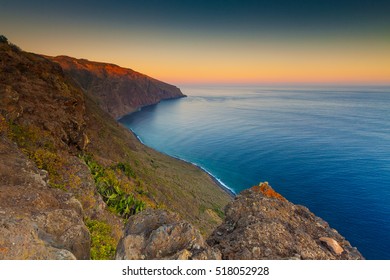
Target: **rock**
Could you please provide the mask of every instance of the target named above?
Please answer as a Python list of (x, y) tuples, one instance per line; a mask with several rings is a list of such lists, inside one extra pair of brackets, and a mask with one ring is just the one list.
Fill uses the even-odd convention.
[(143, 74), (111, 64), (90, 61), (83, 59), (77, 59), (65, 56), (60, 56), (56, 57), (47, 57), (55, 62), (59, 63), (65, 72), (71, 76), (85, 91), (97, 98), (99, 104), (103, 110), (110, 114), (115, 119), (135, 111), (138, 108), (149, 105), (156, 104), (162, 100), (176, 98), (184, 97), (180, 89), (176, 87), (149, 77)]
[(117, 248), (116, 259), (132, 259), (130, 260), (140, 259), (220, 259), (220, 253), (216, 250), (209, 247), (205, 242), (199, 231), (190, 224), (180, 219), (178, 215), (162, 210), (153, 210), (149, 209), (129, 218), (124, 232), (124, 236), (120, 241)]
[[(20, 218), (16, 219), (8, 215), (0, 215), (0, 236), (2, 237), (0, 241), (0, 259), (6, 259), (10, 260), (21, 259), (50, 260), (74, 260), (76, 259), (75, 255), (66, 249), (59, 249), (52, 245), (57, 245), (54, 243), (50, 246), (49, 242), (42, 240), (39, 226), (33, 222), (28, 218)], [(46, 238), (50, 238), (49, 234)]]
[(322, 237), (318, 239), (323, 242), (327, 245), (327, 246), (334, 254), (339, 255), (345, 250), (339, 245), (339, 243), (337, 241), (331, 238), (326, 237)]
[(362, 255), (354, 248), (339, 234), (320, 218), (316, 216), (305, 207), (293, 204), (277, 193), (265, 182), (259, 185), (244, 191), (237, 196), (234, 201), (227, 205), (225, 211), (226, 217), (222, 225), (217, 228), (207, 241), (211, 247), (219, 249), (223, 259), (338, 259), (363, 259)]
[(70, 194), (48, 186), (46, 174), (37, 169), (33, 163), (23, 154), (19, 151), (16, 145), (0, 135), (0, 253), (0, 259), (89, 259), (90, 253), (90, 239), (89, 232), (83, 222), (83, 212), (80, 202)]

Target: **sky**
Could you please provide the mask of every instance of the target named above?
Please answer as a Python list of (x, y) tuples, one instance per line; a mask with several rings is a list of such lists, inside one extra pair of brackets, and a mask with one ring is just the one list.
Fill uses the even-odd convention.
[(135, 70), (161, 80), (178, 85), (192, 83), (258, 84), (303, 83), (340, 84), (390, 84), (390, 1), (358, 0), (276, 0), (206, 1), (168, 0), (76, 1), (38, 0), (34, 1), (0, 0), (0, 33), (26, 51), (49, 55), (68, 55), (73, 57), (112, 63)]

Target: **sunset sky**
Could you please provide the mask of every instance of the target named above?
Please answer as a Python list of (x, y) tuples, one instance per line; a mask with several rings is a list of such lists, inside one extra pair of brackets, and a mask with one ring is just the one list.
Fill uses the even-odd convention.
[(65, 55), (97, 61), (109, 62), (138, 71), (167, 82), (176, 84), (197, 83), (310, 83), (390, 84), (390, 1), (329, 0), (325, 1), (304, 0), (240, 1), (175, 1), (171, 0), (121, 1), (55, 1), (34, 1), (0, 0), (0, 33), (27, 51), (50, 55)]

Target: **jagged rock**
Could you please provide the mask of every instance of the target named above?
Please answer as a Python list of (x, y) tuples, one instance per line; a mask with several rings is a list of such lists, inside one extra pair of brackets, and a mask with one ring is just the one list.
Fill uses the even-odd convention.
[(225, 211), (226, 217), (224, 223), (215, 230), (208, 240), (209, 245), (220, 250), (223, 259), (363, 259), (362, 255), (334, 229), (330, 228), (328, 224), (320, 218), (316, 216), (305, 207), (292, 204), (273, 190), (266, 182), (257, 186), (244, 191), (237, 196), (234, 201), (227, 205)]
[(45, 173), (37, 169), (31, 161), (17, 149), (16, 145), (12, 143), (0, 134), (0, 253), (0, 259), (89, 259), (90, 253), (90, 239), (89, 232), (83, 222), (83, 211), (81, 205), (72, 195), (57, 189), (50, 188), (47, 183), (47, 177)]
[(220, 259), (220, 253), (216, 250), (209, 247), (205, 242), (199, 231), (190, 224), (180, 219), (178, 215), (162, 210), (147, 210), (129, 218), (124, 234), (118, 245), (116, 255), (116, 259), (186, 259)]

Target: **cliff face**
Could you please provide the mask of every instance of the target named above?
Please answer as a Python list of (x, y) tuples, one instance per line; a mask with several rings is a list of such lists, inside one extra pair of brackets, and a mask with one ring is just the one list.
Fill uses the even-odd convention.
[(117, 118), (132, 112), (141, 107), (158, 103), (162, 100), (176, 98), (185, 97), (180, 90), (176, 87), (149, 77), (145, 75), (129, 69), (122, 68), (116, 65), (89, 61), (84, 59), (77, 59), (65, 56), (58, 56), (50, 59), (60, 64), (64, 71), (70, 75), (78, 84), (82, 89), (97, 98), (98, 103), (102, 109), (109, 113), (112, 117)]
[[(338, 233), (304, 207), (293, 205), (265, 185), (243, 192), (226, 209), (225, 215), (222, 209), (233, 199), (204, 172), (192, 165), (159, 153), (141, 144), (134, 135), (115, 121), (107, 112), (115, 117), (128, 112), (129, 108), (135, 108), (168, 97), (177, 97), (181, 91), (168, 92), (172, 87), (134, 72), (111, 65), (81, 61), (73, 76), (70, 68), (64, 72), (59, 65), (44, 57), (22, 51), (0, 38), (0, 259), (113, 259), (115, 255), (118, 259), (138, 258), (163, 259), (249, 259), (266, 258), (270, 259), (291, 258), (314, 259), (358, 259), (362, 256)], [(135, 98), (127, 96), (122, 87), (133, 83), (142, 94)], [(70, 58), (58, 58), (73, 64), (79, 62)], [(129, 223), (123, 231), (124, 220)], [(126, 105), (120, 103), (128, 97)]]
[(0, 224), (1, 234), (0, 247), (1, 257), (7, 259), (68, 258), (112, 259), (123, 228), (123, 219), (146, 208), (163, 208), (176, 213), (200, 229), (202, 234), (208, 234), (217, 226), (221, 219), (218, 215), (231, 198), (206, 174), (194, 166), (159, 153), (141, 144), (134, 135), (115, 121), (108, 113), (101, 109), (103, 99), (97, 98), (95, 94), (86, 92), (56, 63), (42, 56), (22, 51), (5, 40), (0, 40), (0, 162), (1, 171), (0, 190)]

